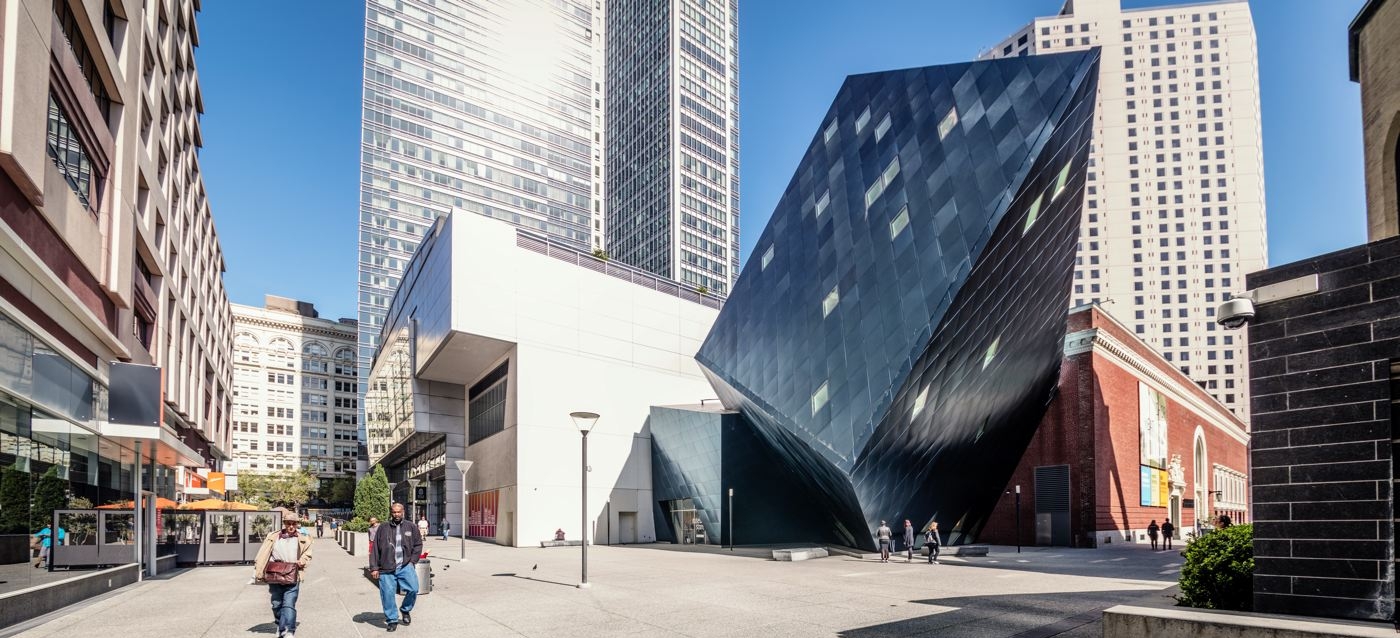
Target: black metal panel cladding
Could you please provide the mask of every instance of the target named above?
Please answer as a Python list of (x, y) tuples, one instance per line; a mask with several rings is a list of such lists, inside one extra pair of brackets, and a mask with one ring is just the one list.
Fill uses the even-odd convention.
[[(821, 513), (822, 531), (798, 530), (792, 540), (835, 538), (851, 546), (873, 548), (870, 533), (880, 520), (938, 521), (953, 543), (974, 538), (1027, 445), (1056, 383), (1078, 233), (1097, 80), (1098, 49), (1081, 52), (1003, 59), (860, 75), (847, 78), (697, 357), (727, 408), (739, 410), (783, 467), (794, 494), (820, 494), (808, 507)], [(886, 188), (871, 199), (868, 189), (878, 182)], [(907, 210), (907, 227), (894, 223)]]

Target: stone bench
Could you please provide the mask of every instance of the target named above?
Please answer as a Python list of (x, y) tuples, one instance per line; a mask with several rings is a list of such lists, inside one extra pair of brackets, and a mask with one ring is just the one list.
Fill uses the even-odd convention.
[(583, 541), (577, 540), (548, 540), (546, 541), (541, 541), (539, 545), (543, 548), (554, 547), (581, 546)]
[(827, 550), (823, 548), (794, 548), (790, 549), (778, 549), (772, 550), (773, 559), (777, 561), (799, 561), (826, 557), (830, 555)]
[(989, 553), (989, 546), (983, 545), (965, 545), (961, 546), (957, 546), (953, 555), (961, 557), (986, 557)]

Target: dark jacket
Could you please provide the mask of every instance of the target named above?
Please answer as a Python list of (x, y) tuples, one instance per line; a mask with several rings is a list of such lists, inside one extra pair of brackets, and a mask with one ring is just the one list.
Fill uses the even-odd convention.
[(405, 559), (408, 563), (417, 564), (423, 548), (423, 540), (415, 523), (405, 520), (396, 525), (391, 521), (380, 523), (372, 539), (374, 544), (369, 563), (370, 569), (385, 572), (395, 571), (397, 567), (394, 554), (395, 534), (400, 534)]

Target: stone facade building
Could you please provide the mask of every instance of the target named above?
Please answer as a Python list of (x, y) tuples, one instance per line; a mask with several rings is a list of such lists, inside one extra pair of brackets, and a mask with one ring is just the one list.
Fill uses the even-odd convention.
[(241, 473), (307, 469), (322, 479), (322, 489), (330, 479), (355, 476), (358, 441), (358, 386), (355, 359), (357, 325), (353, 319), (330, 320), (320, 318), (312, 304), (268, 295), (263, 308), (233, 304), (235, 326), (232, 449)]
[(1369, 0), (1349, 28), (1350, 80), (1360, 83), (1361, 93), (1369, 240), (1374, 241), (1400, 234), (1400, 109), (1400, 44), (1400, 2), (1382, 0)]

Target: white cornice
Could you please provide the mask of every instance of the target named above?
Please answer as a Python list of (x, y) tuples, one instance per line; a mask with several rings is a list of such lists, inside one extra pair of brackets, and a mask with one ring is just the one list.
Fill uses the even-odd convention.
[(1242, 444), (1248, 445), (1249, 436), (1243, 429), (1235, 424), (1232, 417), (1226, 417), (1228, 410), (1216, 402), (1203, 399), (1188, 389), (1184, 389), (1179, 380), (1164, 372), (1110, 334), (1101, 329), (1093, 328), (1072, 333), (1066, 337), (1064, 352), (1066, 357), (1090, 351), (1100, 354), (1121, 367), (1130, 370), (1138, 377), (1147, 381), (1159, 391), (1192, 410), (1198, 419), (1206, 422)]

